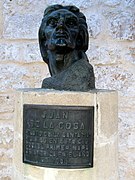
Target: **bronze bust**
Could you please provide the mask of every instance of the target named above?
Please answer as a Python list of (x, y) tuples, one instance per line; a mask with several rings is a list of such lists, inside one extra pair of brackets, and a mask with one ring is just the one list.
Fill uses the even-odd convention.
[(39, 42), (41, 54), (43, 59), (48, 65), (51, 77), (43, 79), (42, 88), (51, 89), (61, 90), (80, 91), (87, 91), (95, 88), (95, 79), (93, 69), (93, 67), (89, 64), (88, 59), (85, 53), (88, 48), (88, 32), (87, 28), (86, 19), (84, 15), (77, 7), (73, 6), (52, 5), (45, 10), (41, 25), (39, 31)]

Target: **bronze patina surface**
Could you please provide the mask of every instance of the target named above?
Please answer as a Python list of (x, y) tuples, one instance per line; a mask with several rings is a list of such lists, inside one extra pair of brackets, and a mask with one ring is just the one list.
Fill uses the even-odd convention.
[(48, 65), (50, 71), (51, 77), (43, 79), (42, 88), (45, 88), (61, 90), (82, 91), (88, 91), (95, 88), (95, 79), (92, 65), (88, 63), (88, 59), (85, 52), (88, 48), (88, 39), (89, 41), (86, 19), (84, 15), (77, 7), (73, 6), (52, 5), (54, 6), (50, 6), (45, 10), (44, 15), (39, 31), (39, 42), (41, 54), (43, 59)]
[(93, 153), (94, 131), (94, 107), (70, 106), (64, 106), (32, 105), (24, 104), (23, 121), (23, 162), (33, 165), (46, 167), (57, 168), (65, 168), (69, 169), (93, 167)]

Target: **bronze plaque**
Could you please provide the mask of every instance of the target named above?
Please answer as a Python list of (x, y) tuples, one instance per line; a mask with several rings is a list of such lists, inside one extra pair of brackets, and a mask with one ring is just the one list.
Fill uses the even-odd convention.
[(33, 165), (46, 167), (57, 168), (71, 168), (69, 169), (78, 168), (84, 168), (93, 167), (93, 153), (94, 131), (94, 107), (90, 107), (86, 106), (87, 107), (77, 106), (65, 106), (43, 105), (35, 105), (25, 104), (23, 108), (23, 162)]

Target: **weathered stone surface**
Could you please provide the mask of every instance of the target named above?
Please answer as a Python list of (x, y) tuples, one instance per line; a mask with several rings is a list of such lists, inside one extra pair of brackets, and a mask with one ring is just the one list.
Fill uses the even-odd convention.
[(133, 120), (135, 115), (135, 111), (131, 112), (120, 113), (119, 128), (119, 161), (120, 167), (119, 165), (120, 173), (120, 178), (121, 180), (124, 179), (126, 180), (129, 179), (133, 180), (135, 176), (134, 169), (135, 169), (134, 160), (135, 162), (134, 145), (135, 147), (134, 141), (135, 143), (134, 139), (135, 125), (134, 120)]
[(119, 138), (120, 136), (119, 141), (120, 141), (119, 146), (119, 151), (125, 153), (123, 152), (129, 148), (134, 148), (134, 139), (133, 135), (135, 126), (133, 119), (135, 115), (135, 114), (134, 110), (133, 112), (119, 113)]
[[(13, 143), (13, 125), (9, 124), (6, 124), (5, 122), (4, 126), (1, 122), (0, 124), (0, 147), (3, 148), (8, 149), (12, 147)], [(11, 159), (12, 155), (12, 153), (10, 156)]]
[(4, 38), (13, 39), (37, 39), (38, 35), (38, 29), (40, 22), (41, 18), (40, 15), (33, 15), (27, 14), (21, 15), (16, 14), (14, 15), (9, 17), (5, 19), (4, 26), (4, 35), (3, 33)]
[(26, 81), (26, 79), (29, 80), (27, 79), (31, 79), (31, 82), (29, 82), (29, 87), (34, 87), (36, 88), (41, 87), (43, 78), (44, 78), (44, 76), (48, 77), (49, 75), (48, 69), (44, 62), (40, 63), (32, 64), (28, 67), (27, 68), (28, 72), (26, 76), (25, 76), (23, 80)]
[(16, 62), (20, 61), (21, 57), (20, 57), (22, 54), (22, 49), (23, 49), (19, 44), (7, 43), (1, 43), (0, 46), (0, 62), (6, 61), (10, 61), (14, 62), (12, 61), (18, 61)]
[(2, 37), (3, 29), (3, 7), (2, 4), (3, 6), (3, 1), (0, 1), (0, 39)]
[[(113, 138), (115, 139), (112, 139), (112, 143), (111, 141), (107, 143), (104, 143), (99, 147), (95, 150), (95, 153), (97, 157), (96, 160), (98, 161), (97, 166), (98, 166), (96, 170), (96, 173), (98, 178), (95, 180), (100, 180), (98, 179), (105, 180), (103, 179), (110, 180), (116, 180), (117, 178), (116, 173), (117, 175), (117, 170), (115, 168), (118, 161), (117, 156), (117, 151), (118, 149), (116, 148), (118, 141), (117, 143), (117, 138)], [(108, 167), (109, 162), (111, 162), (111, 168)], [(101, 159), (103, 158), (100, 157), (105, 157), (108, 156), (108, 158)], [(110, 157), (114, 157), (112, 162), (112, 158)], [(101, 172), (102, 169), (102, 174)]]
[(25, 80), (25, 82), (21, 80), (26, 76), (27, 69), (18, 65), (12, 64), (3, 64), (5, 65), (0, 65), (0, 69), (1, 73), (0, 78), (0, 87), (2, 91), (6, 90), (7, 89), (15, 88), (21, 86), (19, 87), (23, 87), (26, 86), (27, 82)]
[(41, 82), (45, 74), (46, 74), (47, 77), (46, 65), (42, 63), (40, 64), (32, 64), (28, 66), (18, 65), (19, 64), (7, 63), (9, 64), (4, 64), (0, 65), (0, 69), (1, 73), (0, 78), (0, 85), (1, 91), (5, 91), (7, 89), (23, 88), (26, 87), (37, 87), (41, 86)]
[(28, 43), (30, 44), (26, 43), (23, 47), (24, 47), (24, 61), (28, 63), (35, 62), (43, 62), (42, 59), (42, 57), (41, 57), (38, 43)]
[(126, 49), (125, 52), (125, 61), (129, 61), (127, 62), (131, 63), (135, 65), (135, 47), (130, 47)]
[[(129, 149), (131, 150), (124, 150), (124, 152), (120, 152), (119, 157), (119, 162), (120, 166), (119, 166), (121, 174), (120, 172), (120, 180), (124, 179), (125, 180), (134, 180), (135, 174), (135, 170), (134, 172), (135, 167), (134, 162), (135, 160), (134, 149)], [(130, 164), (130, 166), (127, 166), (127, 164)]]
[(91, 45), (88, 51), (88, 58), (90, 62), (91, 63), (96, 65), (100, 64), (99, 65), (103, 64), (104, 65), (110, 64), (108, 65), (113, 64), (114, 64), (119, 62), (121, 58), (121, 49), (118, 45), (115, 47), (113, 46), (112, 48), (108, 43), (108, 47), (107, 45), (100, 46), (102, 45), (98, 46), (100, 45), (94, 45), (94, 42), (93, 45)]
[[(134, 170), (135, 168), (134, 162), (135, 160), (134, 145), (135, 147), (134, 141), (135, 143), (134, 139), (135, 125), (134, 121), (135, 113), (135, 108), (131, 113), (129, 109), (128, 112), (125, 112), (119, 113), (119, 148), (119, 164), (120, 180), (125, 179), (123, 180), (127, 180), (129, 179), (134, 180), (135, 174)], [(126, 105), (126, 102), (125, 103)]]
[(114, 38), (122, 40), (134, 40), (135, 38), (135, 26), (134, 24), (135, 18), (134, 14), (124, 11), (125, 12), (121, 12), (117, 14), (112, 17), (111, 16), (109, 20), (110, 32), (111, 36)]
[(24, 63), (38, 62), (42, 62), (42, 58), (41, 57), (39, 48), (38, 43), (33, 42), (31, 43), (22, 43), (18, 42), (20, 43), (1, 43), (0, 46), (0, 61), (3, 62), (9, 62)]
[(121, 0), (99, 0), (100, 3), (102, 3), (107, 6), (114, 7), (120, 4), (121, 2)]
[[(18, 0), (12, 1), (6, 0), (3, 5), (4, 17), (4, 38), (13, 39), (37, 39), (38, 34), (38, 30), (39, 26), (42, 16), (43, 10), (44, 12), (44, 7), (46, 5), (44, 0), (33, 1), (29, 0), (21, 0), (23, 1)], [(44, 4), (44, 6), (40, 6), (42, 5), (40, 4)], [(40, 8), (40, 12), (39, 10)]]
[[(5, 120), (3, 121), (7, 120), (13, 121), (14, 117), (14, 113), (12, 112), (7, 112), (3, 113), (4, 112), (0, 113), (0, 121), (1, 121)], [(4, 123), (5, 122), (3, 122), (3, 123)]]
[(134, 148), (135, 142), (135, 126), (133, 130), (132, 128), (132, 132), (131, 130), (128, 137), (128, 148)]
[(47, 0), (47, 4), (48, 6), (54, 4), (70, 5), (74, 5), (78, 7), (79, 8), (86, 9), (87, 7), (91, 7), (92, 3), (93, 4), (92, 0), (81, 0), (77, 1), (79, 0), (74, 0), (74, 2), (71, 0), (65, 1), (67, 0), (62, 1), (64, 0), (58, 0), (60, 1), (54, 0)]
[(7, 16), (11, 16), (15, 14), (27, 14), (27, 13), (31, 14), (35, 14), (35, 13), (37, 14), (41, 12), (41, 11), (43, 12), (46, 5), (46, 0), (33, 0), (35, 1), (29, 0), (4, 0), (3, 6), (4, 14), (7, 18)]
[(3, 4), (3, 8), (4, 26), (4, 34), (4, 38), (13, 39), (37, 39), (39, 26), (46, 4), (45, 0), (33, 0), (35, 1), (29, 0), (15, 0), (13, 1), (5, 0)]
[(113, 66), (97, 66), (95, 69), (95, 75), (97, 79), (96, 84), (97, 84), (97, 88), (102, 88), (100, 87), (107, 89), (115, 89), (120, 90), (122, 94), (126, 93), (128, 88), (132, 87), (132, 84), (134, 80), (134, 75), (132, 71), (127, 71), (125, 67), (115, 65)]
[(11, 180), (12, 168), (11, 164), (0, 164), (0, 179), (3, 180)]
[[(48, 99), (47, 100), (46, 104), (49, 105), (60, 105), (60, 104), (64, 106), (64, 105), (71, 106), (71, 105), (76, 106), (89, 106), (91, 104), (93, 107), (94, 103), (94, 98), (93, 94), (88, 92), (84, 92), (80, 94), (80, 92), (68, 91), (68, 93), (65, 92), (67, 91), (56, 91), (52, 90), (38, 89), (24, 89), (24, 101), (28, 104), (30, 104), (36, 102), (38, 104), (44, 104), (44, 99)], [(20, 103), (22, 103), (19, 100), (20, 96), (22, 96), (18, 90), (17, 94), (18, 96), (17, 98)], [(56, 96), (55, 92), (57, 92), (57, 100), (56, 102), (55, 96)], [(76, 101), (74, 101), (74, 98), (76, 98)], [(46, 98), (49, 96), (51, 98)], [(43, 97), (45, 98), (40, 98)], [(18, 112), (17, 114), (19, 115)], [(66, 93), (66, 97), (65, 95)], [(44, 93), (45, 92), (47, 93)]]
[[(10, 145), (9, 149), (0, 147), (0, 161), (6, 163), (12, 163), (13, 153), (13, 149), (10, 148), (12, 148)], [(13, 139), (13, 136), (12, 137)]]
[(12, 94), (0, 94), (0, 105), (1, 103), (0, 113), (13, 112), (14, 110), (14, 95)]
[(133, 0), (124, 0), (124, 2), (126, 6), (134, 9), (135, 5), (135, 1)]
[[(2, 164), (6, 163), (4, 164), (8, 163), (12, 163), (13, 153), (13, 126), (12, 124), (0, 122), (0, 161)], [(0, 171), (2, 172), (1, 170), (3, 169), (0, 168)], [(1, 172), (0, 175), (2, 175), (2, 174)], [(1, 180), (1, 176), (0, 177)]]
[(99, 15), (95, 14), (91, 15), (88, 14), (87, 19), (88, 26), (89, 36), (93, 38), (95, 38), (100, 34), (101, 30), (101, 24)]
[[(124, 93), (124, 97), (119, 93), (120, 98), (119, 101), (119, 108), (120, 112), (124, 111), (122, 110), (127, 111), (129, 112), (130, 110), (131, 113), (135, 111), (135, 107), (134, 109), (135, 105), (135, 98), (132, 92), (131, 90), (131, 92), (127, 93), (129, 92)], [(129, 94), (131, 95), (128, 95)]]
[[(105, 140), (116, 134), (118, 127), (117, 121), (118, 121), (118, 103), (118, 98), (116, 93), (114, 90), (114, 94), (112, 91), (109, 95), (109, 93), (102, 93), (102, 92), (97, 94), (97, 98), (98, 112), (98, 122), (99, 120), (98, 127), (98, 135), (99, 141), (105, 138)], [(113, 125), (112, 122), (112, 117), (113, 119)]]

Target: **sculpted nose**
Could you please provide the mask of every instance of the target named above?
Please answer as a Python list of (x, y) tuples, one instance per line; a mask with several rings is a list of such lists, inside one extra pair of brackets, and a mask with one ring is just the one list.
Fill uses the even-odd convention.
[(56, 29), (57, 30), (61, 30), (61, 31), (65, 29), (65, 24), (64, 19), (60, 19), (58, 22)]
[(58, 23), (58, 26), (61, 26), (59, 27), (64, 26), (64, 20), (60, 20)]

